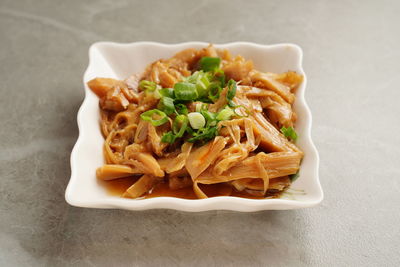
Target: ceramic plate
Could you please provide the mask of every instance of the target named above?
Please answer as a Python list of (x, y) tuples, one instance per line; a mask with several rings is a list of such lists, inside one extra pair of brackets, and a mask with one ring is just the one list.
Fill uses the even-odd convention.
[(233, 55), (238, 54), (253, 61), (257, 70), (280, 73), (292, 70), (304, 75), (304, 80), (296, 92), (296, 98), (294, 109), (298, 116), (296, 127), (299, 137), (296, 144), (304, 151), (305, 155), (301, 164), (299, 177), (279, 199), (249, 199), (234, 197), (217, 197), (205, 199), (191, 200), (168, 197), (160, 197), (148, 199), (128, 199), (109, 195), (105, 189), (96, 178), (95, 170), (104, 163), (103, 152), (103, 139), (99, 125), (100, 120), (98, 98), (87, 86), (86, 82), (96, 77), (106, 77), (120, 79), (124, 79), (134, 73), (141, 73), (148, 64), (156, 60), (173, 56), (176, 52), (188, 48), (203, 48), (209, 44), (201, 42), (191, 42), (175, 44), (165, 44), (150, 42), (141, 42), (126, 44), (107, 42), (99, 42), (92, 45), (89, 50), (89, 65), (84, 75), (85, 98), (79, 111), (77, 118), (79, 130), (79, 137), (71, 153), (71, 177), (65, 195), (66, 201), (73, 206), (93, 208), (114, 208), (132, 210), (142, 210), (160, 208), (173, 209), (185, 211), (227, 210), (242, 211), (248, 211), (294, 209), (315, 206), (323, 200), (323, 194), (318, 175), (319, 158), (318, 153), (311, 139), (311, 127), (312, 117), (304, 97), (306, 85), (306, 77), (302, 67), (302, 51), (299, 46), (292, 44), (262, 45), (252, 43), (240, 42), (221, 44), (215, 44), (216, 48), (229, 49)]

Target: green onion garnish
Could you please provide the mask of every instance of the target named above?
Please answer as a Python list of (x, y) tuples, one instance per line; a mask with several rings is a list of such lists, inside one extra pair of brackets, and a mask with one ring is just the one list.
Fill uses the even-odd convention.
[(216, 117), (217, 120), (219, 121), (228, 120), (234, 115), (234, 111), (230, 108), (227, 105), (225, 108), (220, 111)]
[(143, 81), (140, 81), (139, 85), (139, 89), (149, 91), (147, 92), (152, 92), (156, 90), (157, 86), (158, 85), (154, 82), (145, 80), (141, 80)]
[[(195, 72), (190, 76), (175, 84), (173, 88), (162, 88), (154, 82), (143, 80), (139, 83), (139, 88), (149, 93), (156, 98), (160, 98), (156, 109), (150, 110), (145, 112), (140, 115), (143, 120), (151, 122), (155, 127), (163, 124), (170, 120), (169, 115), (173, 120), (172, 129), (161, 137), (161, 142), (173, 144), (177, 139), (184, 137), (185, 133), (190, 137), (187, 141), (190, 142), (203, 144), (218, 135), (218, 129), (217, 125), (218, 121), (228, 120), (235, 116), (235, 112), (234, 108), (240, 107), (233, 103), (237, 88), (237, 84), (234, 80), (230, 80), (226, 84), (224, 71), (220, 69), (221, 59), (217, 57), (202, 57), (199, 62), (200, 70)], [(227, 93), (226, 98), (228, 105), (217, 113), (208, 111), (208, 103), (213, 103), (218, 100), (224, 87), (227, 87)], [(186, 104), (194, 102), (196, 111), (189, 113)]]
[(206, 123), (205, 119), (201, 113), (197, 112), (192, 112), (188, 114), (188, 118), (191, 126), (193, 129), (199, 129), (204, 127)]
[(221, 70), (217, 71), (219, 72), (215, 72), (214, 80), (215, 79), (218, 83), (219, 81), (220, 85), (222, 88), (226, 86), (226, 77), (223, 71)]
[(193, 133), (194, 136), (193, 137), (188, 139), (188, 142), (194, 143), (198, 141), (204, 143), (210, 140), (215, 137), (218, 133), (218, 129), (216, 125), (215, 127), (205, 128), (200, 129), (197, 133)]
[(139, 89), (144, 90), (145, 90), (146, 94), (152, 94), (154, 98), (159, 99), (161, 96), (159, 90), (159, 86), (154, 82), (145, 80), (141, 80), (139, 84)]
[(216, 119), (217, 114), (209, 111), (207, 110), (202, 110), (201, 113), (204, 117), (206, 120), (206, 127), (213, 126), (215, 126), (217, 122)]
[(188, 126), (188, 117), (184, 115), (178, 115), (175, 119), (173, 123), (173, 132), (175, 135), (175, 136), (179, 138), (182, 137), (186, 130)]
[(200, 68), (204, 71), (208, 72), (209, 71), (213, 71), (219, 68), (221, 60), (219, 57), (202, 57), (200, 60)]
[(202, 109), (202, 105), (204, 105), (200, 102), (198, 103), (196, 103), (195, 106), (195, 110), (196, 112), (200, 112)]
[(199, 78), (196, 84), (196, 88), (199, 96), (200, 98), (202, 97), (206, 97), (208, 93), (208, 86), (210, 85), (210, 81), (208, 75), (206, 74), (199, 76)]
[(176, 112), (179, 114), (187, 115), (188, 114), (188, 110), (186, 106), (186, 105), (179, 103), (181, 104), (176, 104), (175, 107)]
[(185, 132), (188, 127), (188, 120), (187, 116), (183, 115), (178, 115), (173, 122), (172, 131), (165, 133), (161, 139), (161, 142), (167, 143), (171, 143), (171, 144), (175, 142), (177, 138), (179, 138), (183, 136)]
[(168, 120), (168, 119), (167, 115), (163, 112), (157, 109), (153, 109), (145, 112), (140, 115), (141, 119), (145, 120), (143, 121), (148, 121), (152, 123), (153, 126), (159, 126), (167, 122)]
[(166, 133), (162, 136), (161, 141), (161, 142), (165, 143), (169, 143), (171, 144), (175, 142), (176, 138), (176, 136), (171, 132), (173, 131), (170, 131)]
[(206, 103), (199, 102), (195, 103), (195, 108), (196, 112), (201, 112), (203, 110), (207, 110), (208, 108), (208, 104)]
[(173, 99), (169, 97), (163, 96), (160, 100), (157, 106), (158, 109), (162, 111), (168, 115), (173, 114), (175, 110), (174, 103)]
[(173, 88), (163, 88), (159, 90), (159, 91), (162, 97), (163, 96), (171, 98), (174, 98), (174, 92)]
[(198, 97), (201, 98), (207, 97), (208, 91), (208, 87), (210, 83), (210, 80), (212, 77), (210, 73), (206, 73), (202, 71), (196, 71), (190, 76), (186, 78), (186, 82), (196, 85), (196, 89), (198, 94)]
[(293, 127), (289, 126), (291, 127), (283, 127), (279, 130), (283, 133), (283, 135), (286, 137), (291, 140), (295, 142), (296, 141), (298, 137), (296, 132), (293, 128)]
[(210, 84), (209, 89), (208, 96), (211, 100), (215, 102), (216, 101), (219, 99), (221, 91), (222, 91), (222, 87), (220, 86), (218, 82), (214, 82)]
[(232, 101), (232, 100), (235, 96), (237, 88), (236, 82), (234, 80), (230, 79), (227, 85), (228, 89), (226, 97), (228, 104), (230, 107), (234, 107), (235, 105)]
[(176, 83), (174, 86), (174, 91), (176, 99), (180, 100), (184, 100), (188, 101), (197, 99), (198, 95), (198, 93), (195, 85), (187, 82), (179, 82), (181, 83)]

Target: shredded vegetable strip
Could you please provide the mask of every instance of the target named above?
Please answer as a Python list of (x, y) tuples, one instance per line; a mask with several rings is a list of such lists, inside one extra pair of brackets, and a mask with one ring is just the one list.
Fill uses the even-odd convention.
[(298, 177), (303, 153), (295, 142), (300, 138), (295, 129), (297, 116), (293, 108), (296, 89), (301, 83), (304, 77), (292, 71), (277, 74), (254, 69), (253, 62), (240, 56), (233, 56), (226, 50), (219, 50), (210, 45), (202, 49), (189, 49), (181, 51), (169, 59), (161, 59), (152, 63), (140, 74), (135, 74), (123, 81), (107, 78), (95, 78), (87, 84), (99, 98), (101, 113), (101, 130), (104, 136), (104, 156), (106, 164), (97, 169), (97, 178), (106, 181), (136, 176), (135, 181), (122, 196), (129, 198), (149, 197), (160, 185), (167, 186), (171, 192), (186, 190), (198, 198), (227, 195), (262, 198), (267, 197), (275, 197), (289, 186), (294, 177)]

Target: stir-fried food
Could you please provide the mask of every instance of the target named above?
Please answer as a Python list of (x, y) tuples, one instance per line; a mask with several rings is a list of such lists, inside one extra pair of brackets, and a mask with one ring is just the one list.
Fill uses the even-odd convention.
[(276, 196), (291, 184), (290, 177), (298, 172), (303, 153), (295, 144), (297, 137), (295, 130), (296, 115), (292, 108), (295, 98), (294, 92), (302, 81), (302, 76), (292, 71), (280, 74), (255, 70), (252, 62), (240, 56), (233, 57), (229, 51), (216, 49), (211, 45), (203, 49), (186, 49), (167, 59), (161, 59), (151, 64), (140, 74), (136, 74), (122, 81), (108, 78), (96, 78), (88, 82), (90, 89), (100, 98), (101, 130), (105, 138), (104, 147), (105, 164), (97, 169), (97, 178), (107, 181), (131, 177), (132, 183), (121, 196), (129, 198), (151, 197), (153, 191), (160, 187), (166, 188), (171, 192), (185, 189), (190, 191), (198, 198), (206, 198), (212, 196), (234, 196), (263, 198)]

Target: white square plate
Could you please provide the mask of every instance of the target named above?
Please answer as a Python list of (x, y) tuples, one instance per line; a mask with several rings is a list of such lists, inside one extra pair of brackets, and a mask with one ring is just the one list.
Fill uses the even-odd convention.
[(201, 42), (191, 42), (176, 44), (165, 44), (150, 42), (141, 42), (126, 44), (122, 44), (107, 42), (100, 42), (92, 45), (89, 50), (89, 65), (84, 75), (85, 98), (77, 116), (79, 131), (79, 137), (71, 153), (71, 176), (65, 195), (66, 201), (73, 206), (93, 208), (113, 208), (133, 210), (142, 210), (158, 208), (163, 208), (190, 211), (223, 210), (246, 211), (293, 209), (315, 206), (323, 200), (323, 194), (318, 175), (319, 157), (310, 135), (312, 118), (311, 113), (305, 101), (304, 95), (306, 84), (306, 77), (302, 68), (302, 49), (296, 45), (291, 44), (261, 45), (252, 43), (240, 42), (214, 45), (218, 48), (228, 48), (233, 55), (238, 54), (253, 61), (257, 70), (280, 73), (292, 70), (304, 75), (304, 80), (296, 93), (296, 99), (294, 109), (298, 116), (296, 127), (299, 136), (297, 145), (304, 151), (305, 155), (301, 165), (299, 178), (293, 183), (287, 193), (278, 199), (249, 199), (234, 197), (217, 197), (205, 199), (191, 200), (168, 197), (160, 197), (148, 199), (128, 199), (109, 195), (96, 178), (95, 170), (104, 163), (103, 152), (103, 138), (100, 131), (99, 123), (100, 117), (99, 112), (98, 97), (87, 87), (86, 82), (96, 77), (106, 77), (120, 79), (124, 79), (134, 73), (141, 73), (148, 64), (156, 60), (173, 56), (176, 52), (188, 48), (203, 48), (209, 44)]

